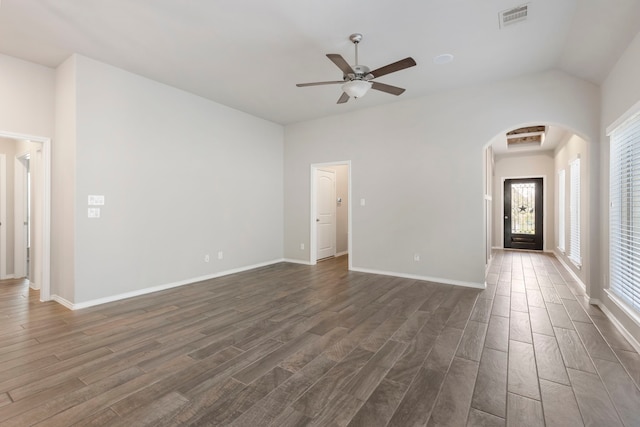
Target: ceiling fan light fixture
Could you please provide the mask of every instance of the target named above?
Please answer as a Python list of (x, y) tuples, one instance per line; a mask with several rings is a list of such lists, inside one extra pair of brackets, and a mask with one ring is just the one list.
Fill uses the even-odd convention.
[(345, 93), (351, 97), (355, 98), (359, 98), (365, 95), (372, 86), (372, 82), (367, 81), (363, 80), (351, 80), (342, 85), (342, 89)]

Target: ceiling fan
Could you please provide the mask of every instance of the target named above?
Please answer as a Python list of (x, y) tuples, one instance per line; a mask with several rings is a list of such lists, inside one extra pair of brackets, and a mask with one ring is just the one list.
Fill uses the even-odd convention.
[(355, 44), (355, 65), (351, 66), (340, 54), (329, 54), (325, 55), (343, 72), (343, 80), (295, 84), (298, 87), (302, 87), (335, 84), (342, 84), (343, 93), (337, 101), (337, 104), (346, 103), (350, 97), (357, 98), (364, 96), (370, 88), (398, 96), (403, 93), (405, 89), (373, 81), (376, 78), (417, 65), (415, 61), (411, 56), (401, 60), (376, 69), (372, 71), (367, 66), (358, 64), (358, 44), (363, 38), (362, 34), (354, 33), (348, 38)]

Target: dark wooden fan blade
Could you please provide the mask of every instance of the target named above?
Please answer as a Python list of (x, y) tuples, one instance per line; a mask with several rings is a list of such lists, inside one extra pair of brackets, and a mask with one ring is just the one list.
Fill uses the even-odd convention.
[(405, 92), (405, 89), (403, 88), (398, 87), (381, 83), (377, 82), (373, 81), (375, 82), (372, 82), (372, 89), (374, 89), (391, 94), (398, 96)]
[(343, 93), (339, 99), (338, 98), (337, 104), (346, 103), (349, 99), (350, 98), (348, 94), (343, 92)]
[(352, 68), (341, 55), (337, 54), (327, 54), (326, 56), (339, 68), (340, 68), (345, 75), (351, 74), (355, 74), (355, 72)]
[(396, 62), (379, 68), (370, 72), (375, 78), (391, 73), (405, 69), (417, 65), (414, 59), (410, 57), (406, 58)]
[(318, 86), (320, 85), (338, 84), (342, 84), (345, 82), (342, 80), (338, 81), (331, 81), (319, 82), (305, 83), (301, 83), (295, 85), (298, 87)]

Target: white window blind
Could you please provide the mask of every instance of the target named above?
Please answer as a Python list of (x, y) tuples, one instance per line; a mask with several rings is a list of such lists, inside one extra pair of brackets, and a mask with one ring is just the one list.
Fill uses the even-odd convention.
[(565, 253), (565, 212), (566, 200), (565, 195), (566, 187), (565, 170), (563, 169), (558, 172), (558, 248), (561, 252)]
[(640, 311), (640, 114), (636, 114), (611, 132), (610, 157), (610, 290), (631, 306), (634, 310)]
[(570, 162), (570, 201), (569, 205), (570, 215), (570, 223), (569, 258), (576, 266), (581, 267), (582, 263), (580, 249), (581, 238), (580, 233), (580, 157)]

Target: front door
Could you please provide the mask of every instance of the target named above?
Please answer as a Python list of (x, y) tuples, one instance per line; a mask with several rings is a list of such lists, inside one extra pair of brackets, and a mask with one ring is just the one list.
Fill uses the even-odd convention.
[(516, 249), (543, 250), (543, 178), (529, 178), (527, 179), (505, 179), (504, 184), (504, 247)]
[(317, 193), (316, 206), (317, 253), (317, 260), (334, 256), (336, 253), (336, 176), (335, 171), (329, 170), (317, 169), (316, 176), (316, 189)]

